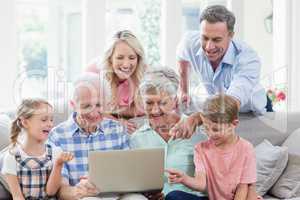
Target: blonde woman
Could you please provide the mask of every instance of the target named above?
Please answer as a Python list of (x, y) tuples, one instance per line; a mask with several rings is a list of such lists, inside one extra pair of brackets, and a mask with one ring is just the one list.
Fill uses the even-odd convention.
[[(104, 54), (103, 60), (102, 62), (96, 61), (87, 67), (86, 71), (98, 73), (104, 76), (110, 84), (112, 92), (112, 103), (111, 101), (112, 108), (110, 114), (117, 118), (127, 119), (143, 115), (143, 111), (137, 106), (138, 92), (138, 87), (146, 69), (144, 50), (140, 42), (134, 34), (127, 30), (123, 30), (116, 33), (113, 37), (107, 49)], [(135, 129), (135, 125), (131, 123), (125, 122), (130, 131)]]

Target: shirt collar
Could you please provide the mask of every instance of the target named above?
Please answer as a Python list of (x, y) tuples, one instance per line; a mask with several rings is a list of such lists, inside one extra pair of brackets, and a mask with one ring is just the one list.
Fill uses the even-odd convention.
[[(233, 43), (232, 39), (227, 50), (221, 62), (221, 63), (225, 63), (230, 65), (232, 66), (234, 62), (235, 54), (235, 49)], [(200, 44), (200, 47), (196, 53), (197, 56), (202, 55), (206, 58), (207, 58), (204, 53), (202, 48)]]
[(232, 66), (233, 66), (235, 55), (235, 51), (234, 46), (232, 41), (231, 41), (227, 50), (221, 62), (224, 63), (228, 64)]
[[(147, 119), (144, 124), (144, 125), (139, 128), (139, 131), (144, 132), (149, 132), (147, 131), (151, 130), (153, 134), (158, 135), (160, 137), (158, 133), (151, 127), (149, 122), (148, 119)], [(176, 139), (175, 141), (173, 136), (169, 139), (168, 143), (175, 142), (173, 141), (177, 142), (183, 140), (181, 139)], [(182, 113), (182, 118), (186, 118), (187, 116), (183, 114)]]
[(145, 120), (145, 123), (141, 126), (139, 130), (143, 132), (148, 131), (153, 129), (151, 127), (148, 120)]

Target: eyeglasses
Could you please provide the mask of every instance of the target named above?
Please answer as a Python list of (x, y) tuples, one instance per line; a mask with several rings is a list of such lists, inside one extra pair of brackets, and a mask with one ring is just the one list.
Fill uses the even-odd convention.
[(122, 30), (124, 31), (119, 31), (115, 34), (115, 38), (119, 38), (120, 39), (130, 37), (136, 38), (137, 37), (128, 30)]

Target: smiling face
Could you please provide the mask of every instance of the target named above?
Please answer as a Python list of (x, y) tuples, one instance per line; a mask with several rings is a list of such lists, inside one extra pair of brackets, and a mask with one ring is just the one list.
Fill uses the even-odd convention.
[(143, 99), (144, 109), (148, 119), (152, 127), (157, 128), (164, 128), (169, 117), (175, 112), (176, 106), (176, 101), (172, 96), (165, 92), (159, 92), (161, 93), (153, 92), (143, 95)]
[(84, 120), (86, 124), (85, 125), (85, 126), (90, 127), (97, 126), (98, 123), (103, 119), (102, 116), (102, 109), (103, 101), (101, 101), (100, 96), (100, 88), (96, 86), (94, 87), (88, 87), (88, 85), (86, 86), (82, 85), (77, 88), (76, 92), (76, 96), (71, 102), (71, 104), (74, 110), (77, 114), (77, 118), (79, 115), (83, 121)]
[(119, 79), (120, 80), (125, 80), (129, 78), (135, 71), (137, 67), (138, 63), (138, 56), (134, 50), (134, 49), (129, 46), (126, 42), (122, 41), (121, 41), (116, 44), (113, 53), (111, 57), (111, 63), (113, 71)]
[(34, 113), (30, 118), (22, 120), (22, 124), (26, 131), (29, 139), (33, 139), (39, 142), (43, 142), (47, 140), (50, 131), (53, 127), (53, 111), (52, 107), (47, 104), (42, 103), (34, 112)]
[(233, 36), (233, 32), (230, 32), (227, 27), (226, 22), (222, 22), (210, 23), (205, 20), (201, 22), (201, 37), (200, 35), (201, 40), (202, 48), (204, 52), (208, 59), (215, 68), (218, 66), (226, 52)]

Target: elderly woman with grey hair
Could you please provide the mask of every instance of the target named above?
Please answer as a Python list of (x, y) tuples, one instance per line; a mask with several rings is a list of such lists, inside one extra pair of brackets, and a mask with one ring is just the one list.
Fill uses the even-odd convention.
[[(194, 144), (200, 140), (205, 138), (205, 136), (201, 134), (195, 134), (191, 139), (179, 139), (175, 140), (169, 135), (169, 130), (184, 117), (179, 114), (178, 109), (177, 96), (176, 96), (179, 83), (178, 75), (172, 69), (166, 68), (161, 68), (159, 69), (153, 69), (145, 74), (144, 78), (140, 85), (139, 90), (141, 97), (141, 102), (146, 115), (146, 121), (143, 126), (136, 131), (130, 138), (130, 144), (131, 148), (155, 148), (159, 147), (164, 148), (166, 157), (165, 162), (165, 168), (179, 169), (190, 175), (194, 175), (193, 152)], [(177, 190), (195, 193), (195, 192), (180, 184), (169, 184), (165, 175), (164, 179), (165, 183), (164, 182), (163, 194), (166, 195), (173, 190)], [(200, 192), (195, 194), (202, 195)]]

